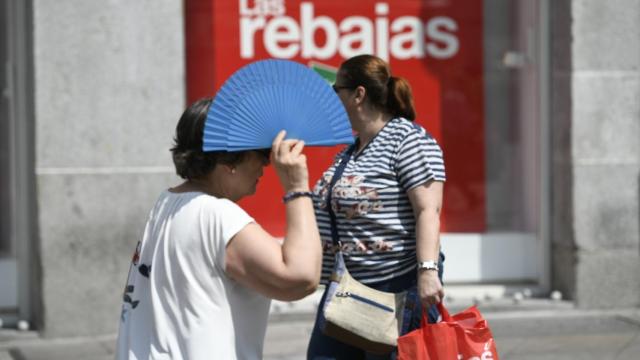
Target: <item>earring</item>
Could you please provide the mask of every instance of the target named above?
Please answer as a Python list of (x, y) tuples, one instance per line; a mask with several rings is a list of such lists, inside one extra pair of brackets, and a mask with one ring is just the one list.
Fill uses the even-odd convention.
[(232, 168), (231, 171), (232, 174), (235, 174), (236, 170), (235, 168)]

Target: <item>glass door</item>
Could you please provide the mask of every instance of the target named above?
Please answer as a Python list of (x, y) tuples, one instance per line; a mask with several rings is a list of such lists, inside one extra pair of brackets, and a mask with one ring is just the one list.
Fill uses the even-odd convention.
[(6, 326), (14, 326), (18, 319), (33, 321), (37, 311), (32, 305), (32, 295), (36, 289), (32, 287), (35, 274), (32, 270), (37, 263), (38, 253), (33, 241), (37, 224), (35, 220), (36, 201), (35, 197), (33, 109), (33, 84), (31, 26), (30, 18), (32, 13), (31, 0), (0, 0), (0, 287), (0, 317)]
[(15, 313), (17, 309), (17, 267), (15, 246), (14, 215), (13, 209), (15, 190), (14, 192), (14, 173), (13, 168), (14, 150), (14, 118), (11, 103), (14, 95), (13, 76), (13, 67), (11, 59), (11, 38), (12, 30), (9, 23), (9, 2), (5, 0), (0, 0), (0, 87), (1, 91), (0, 98), (0, 284), (2, 284), (2, 291), (0, 291), (0, 314)]
[(485, 115), (484, 137), (485, 141), (485, 168), (484, 184), (478, 184), (477, 189), (484, 189), (486, 195), (485, 210), (486, 226), (484, 232), (446, 233), (441, 237), (446, 257), (445, 283), (465, 283), (516, 284), (546, 290), (549, 263), (544, 262), (547, 240), (546, 229), (546, 164), (544, 144), (547, 140), (545, 118), (546, 56), (547, 52), (545, 0), (484, 0), (483, 30)]

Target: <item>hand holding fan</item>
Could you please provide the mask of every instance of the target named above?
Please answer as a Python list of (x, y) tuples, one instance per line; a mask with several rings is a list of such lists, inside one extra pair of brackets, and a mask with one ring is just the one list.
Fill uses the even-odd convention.
[(328, 84), (313, 70), (301, 64), (287, 60), (270, 59), (255, 62), (241, 68), (226, 80), (214, 99), (208, 113), (204, 128), (203, 151), (236, 151), (265, 148), (270, 148), (274, 137), (283, 129), (287, 131), (287, 138), (304, 139), (306, 146), (328, 146), (353, 143), (353, 134), (346, 112), (339, 98)]

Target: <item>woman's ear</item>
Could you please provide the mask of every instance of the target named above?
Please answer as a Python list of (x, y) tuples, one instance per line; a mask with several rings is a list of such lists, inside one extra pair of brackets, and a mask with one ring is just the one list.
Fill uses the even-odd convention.
[(224, 170), (226, 173), (235, 174), (236, 170), (236, 167), (233, 165), (221, 164), (221, 166)]
[(355, 98), (354, 99), (357, 105), (361, 105), (364, 101), (366, 96), (366, 88), (362, 86), (359, 86), (354, 89), (354, 94)]

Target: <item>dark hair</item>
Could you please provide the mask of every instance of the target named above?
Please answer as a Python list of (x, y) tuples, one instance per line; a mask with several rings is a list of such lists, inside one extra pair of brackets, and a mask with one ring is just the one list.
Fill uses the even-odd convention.
[(367, 98), (371, 105), (396, 117), (402, 117), (412, 121), (416, 118), (411, 88), (407, 80), (403, 78), (391, 76), (391, 72), (388, 65), (384, 60), (372, 55), (360, 55), (351, 58), (342, 63), (340, 67), (340, 72), (347, 81), (349, 86), (355, 88), (362, 85), (366, 90)]
[(204, 176), (214, 169), (215, 165), (219, 163), (233, 165), (242, 161), (245, 157), (246, 151), (238, 152), (227, 152), (223, 151), (211, 152), (203, 152), (203, 140), (204, 126), (208, 111), (213, 99), (211, 98), (202, 98), (190, 105), (183, 113), (177, 125), (174, 140), (174, 145), (171, 149), (173, 160), (177, 175), (184, 179), (196, 179)]

